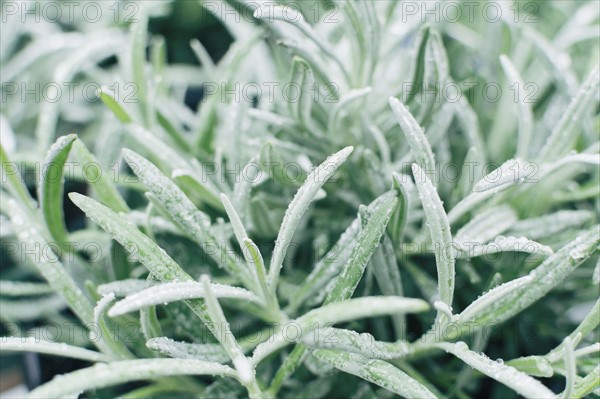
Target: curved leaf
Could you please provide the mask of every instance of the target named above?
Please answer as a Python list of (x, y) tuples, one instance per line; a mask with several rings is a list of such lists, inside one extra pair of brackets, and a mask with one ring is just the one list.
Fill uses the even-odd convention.
[(287, 209), (277, 237), (270, 264), (268, 277), (270, 289), (274, 292), (286, 252), (295, 231), (302, 217), (313, 199), (325, 182), (336, 172), (339, 167), (347, 158), (353, 150), (353, 147), (347, 147), (342, 150), (330, 156), (309, 175), (304, 183), (297, 192)]
[(340, 370), (357, 376), (406, 398), (436, 398), (438, 397), (423, 385), (397, 368), (382, 360), (374, 359), (370, 359), (364, 356), (352, 353), (321, 349), (313, 351), (316, 357), (326, 362)]
[(153, 380), (160, 377), (183, 375), (207, 375), (229, 377), (235, 378), (235, 371), (229, 367), (221, 364), (197, 360), (183, 359), (141, 359), (100, 364), (58, 376), (49, 382), (42, 385), (31, 391), (28, 397), (32, 399), (42, 399), (63, 397), (69, 395), (76, 395), (84, 391), (102, 388), (134, 381), (147, 380)]
[(437, 346), (459, 358), (467, 364), (491, 378), (505, 385), (526, 398), (546, 398), (550, 399), (555, 398), (557, 396), (540, 382), (524, 373), (519, 371), (513, 367), (494, 361), (484, 356), (470, 350), (464, 342), (459, 342), (455, 343), (439, 343)]
[(45, 222), (51, 236), (63, 249), (68, 235), (64, 220), (63, 204), (64, 176), (64, 167), (70, 152), (73, 142), (78, 138), (75, 134), (60, 137), (50, 148), (41, 169), (38, 197)]
[[(178, 282), (164, 283), (152, 286), (136, 293), (130, 295), (113, 305), (107, 314), (112, 317), (118, 316), (145, 308), (150, 306), (163, 304), (176, 301), (202, 298), (206, 298), (206, 293), (201, 283), (190, 281)], [(259, 298), (251, 292), (242, 288), (218, 284), (211, 284), (212, 289), (217, 297), (260, 303)]]

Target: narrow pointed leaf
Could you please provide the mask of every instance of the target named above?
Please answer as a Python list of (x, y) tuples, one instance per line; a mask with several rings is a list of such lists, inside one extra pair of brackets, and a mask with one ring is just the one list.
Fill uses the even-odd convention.
[(539, 158), (541, 160), (547, 161), (556, 159), (570, 150), (577, 136), (577, 131), (586, 113), (597, 97), (598, 90), (600, 83), (600, 69), (599, 65), (595, 65), (581, 86), (576, 96), (572, 101), (558, 123), (553, 130), (550, 136), (540, 151)]
[(122, 123), (128, 123), (132, 122), (132, 119), (124, 108), (116, 101), (114, 97), (111, 93), (109, 88), (103, 86), (98, 92), (98, 96), (102, 101), (113, 113)]
[(473, 243), (457, 244), (459, 250), (458, 255), (459, 258), (471, 258), (481, 256), (486, 256), (502, 252), (519, 252), (528, 253), (534, 255), (547, 256), (553, 254), (553, 250), (549, 247), (523, 237), (518, 237), (520, 238), (510, 236), (506, 237), (502, 236), (498, 236), (494, 241), (486, 244)]
[(43, 165), (41, 171), (38, 195), (43, 216), (51, 236), (59, 245), (63, 246), (67, 239), (67, 232), (64, 220), (63, 203), (64, 179), (64, 168), (72, 146), (77, 137), (76, 135), (61, 136), (51, 147), (47, 154)]
[(528, 95), (521, 75), (508, 57), (504, 55), (500, 55), (500, 61), (508, 80), (511, 89), (516, 85), (517, 106), (518, 126), (518, 139), (516, 144), (517, 150), (516, 156), (525, 159), (527, 158), (533, 131), (533, 116), (530, 104), (526, 100)]
[(104, 354), (64, 343), (44, 341), (34, 337), (0, 337), (0, 352), (9, 352), (13, 351), (24, 352), (33, 352), (76, 359), (93, 362), (105, 362), (111, 359)]
[(311, 202), (324, 183), (336, 172), (339, 167), (347, 158), (353, 150), (352, 146), (346, 148), (332, 155), (328, 158), (312, 172), (310, 173), (305, 182), (300, 188), (285, 213), (276, 242), (269, 269), (269, 284), (272, 291), (275, 289), (284, 258), (294, 233), (302, 217), (307, 210)]
[(597, 365), (590, 373), (580, 380), (576, 382), (573, 391), (572, 398), (577, 399), (587, 397), (591, 392), (600, 388), (600, 365)]
[(508, 206), (507, 205), (491, 208), (475, 215), (470, 221), (457, 231), (454, 240), (456, 244), (473, 243), (478, 243), (483, 244), (503, 233), (513, 225), (517, 220), (517, 214)]
[(424, 133), (423, 129), (418, 123), (406, 107), (396, 98), (390, 97), (389, 103), (396, 118), (400, 125), (410, 147), (412, 155), (419, 166), (428, 173), (434, 173), (436, 169), (434, 157), (431, 147)]
[(454, 291), (455, 268), (454, 249), (452, 243), (452, 238), (448, 219), (437, 191), (429, 179), (423, 171), (418, 165), (413, 164), (413, 172), (415, 180), (423, 206), (432, 242), (434, 246), (438, 279), (438, 288), (440, 300), (450, 307), (452, 307), (452, 303)]
[(552, 377), (553, 373), (553, 369), (551, 363), (545, 358), (541, 356), (528, 356), (520, 358), (511, 360), (506, 363), (506, 364), (528, 374), (528, 375), (540, 377)]
[(88, 390), (98, 389), (134, 381), (153, 380), (161, 377), (183, 375), (205, 375), (229, 377), (235, 377), (235, 371), (229, 367), (221, 364), (197, 360), (183, 359), (141, 359), (100, 364), (75, 371), (64, 375), (58, 376), (49, 382), (42, 385), (31, 391), (28, 397), (32, 399), (42, 399), (63, 397), (69, 395), (75, 395)]
[(361, 217), (362, 228), (359, 234), (356, 238), (356, 243), (348, 259), (344, 265), (324, 303), (329, 303), (341, 301), (351, 298), (362, 277), (364, 271), (384, 232), (398, 201), (396, 191), (391, 191), (381, 195), (379, 205), (371, 211), (368, 207), (363, 207), (363, 213)]
[[(210, 219), (207, 215), (197, 209), (188, 197), (169, 179), (161, 173), (159, 169), (150, 162), (132, 151), (124, 149), (123, 154), (126, 160), (132, 167), (142, 182), (157, 200), (159, 205), (164, 209), (175, 223), (193, 240), (202, 246), (208, 243), (218, 243), (219, 241), (211, 232)], [(232, 257), (224, 251), (213, 255), (215, 261), (233, 275), (240, 276), (248, 280), (248, 275)], [(219, 245), (220, 250), (224, 250), (223, 245)], [(221, 258), (221, 254), (226, 255)]]
[[(112, 317), (139, 310), (150, 306), (157, 305), (183, 300), (205, 298), (206, 294), (202, 284), (194, 281), (188, 281), (186, 282), (175, 282), (158, 284), (128, 296), (112, 306), (108, 313)], [(235, 299), (257, 303), (260, 303), (259, 298), (251, 292), (242, 288), (218, 284), (212, 284), (211, 286), (216, 297), (222, 298)]]
[(150, 287), (155, 284), (152, 281), (136, 279), (126, 279), (124, 280), (114, 281), (110, 283), (99, 285), (97, 288), (97, 292), (101, 295), (105, 295), (113, 292), (116, 296), (125, 296), (136, 293)]
[(382, 360), (368, 358), (358, 354), (324, 349), (320, 349), (313, 352), (315, 356), (340, 370), (357, 376), (382, 387), (387, 390), (406, 398), (435, 398), (438, 397), (423, 385), (394, 366)]
[(201, 276), (201, 283), (205, 294), (206, 304), (209, 314), (216, 324), (215, 329), (219, 333), (214, 335), (220, 342), (231, 359), (237, 371), (238, 377), (243, 384), (247, 384), (254, 380), (254, 370), (248, 358), (244, 355), (243, 351), (232, 333), (229, 324), (226, 319), (218, 300), (217, 295), (213, 288), (207, 275)]
[(92, 321), (93, 313), (91, 303), (79, 288), (73, 279), (67, 272), (54, 252), (46, 249), (51, 248), (41, 235), (37, 228), (31, 222), (13, 199), (8, 201), (8, 208), (10, 212), (11, 223), (17, 234), (18, 239), (27, 245), (27, 248), (36, 248), (35, 252), (28, 251), (24, 252), (53, 289), (57, 293), (62, 296), (83, 323), (87, 323)]
[[(600, 324), (600, 299), (598, 299), (587, 315), (573, 332), (568, 336), (573, 340), (578, 336), (585, 337), (593, 331), (595, 331)], [(564, 349), (564, 341), (545, 356), (552, 362), (559, 360)]]
[(226, 352), (220, 344), (196, 344), (184, 342), (179, 342), (166, 337), (159, 337), (150, 339), (146, 342), (146, 346), (150, 349), (159, 352), (164, 355), (172, 358), (187, 359), (194, 359), (220, 363), (227, 363), (230, 359)]
[(312, 330), (304, 336), (302, 342), (310, 348), (319, 349), (331, 349), (360, 354), (369, 358), (384, 359), (389, 359), (400, 358), (412, 352), (409, 344), (403, 341), (389, 342), (376, 341), (374, 337), (368, 333), (360, 333), (350, 330), (328, 327), (324, 327), (318, 329)]
[(452, 354), (470, 366), (491, 378), (505, 385), (526, 398), (556, 398), (556, 395), (540, 382), (524, 373), (519, 371), (513, 367), (497, 362), (470, 350), (464, 342), (456, 343), (439, 343), (437, 346)]
[(103, 172), (96, 158), (87, 148), (81, 140), (77, 140), (73, 144), (72, 150), (75, 156), (82, 165), (94, 165), (96, 168), (87, 168), (90, 170), (95, 170), (99, 173), (96, 175), (90, 175), (84, 167), (83, 176), (91, 186), (100, 202), (107, 206), (116, 212), (129, 212), (129, 208), (121, 195), (115, 186), (108, 173)]
[(49, 285), (42, 283), (33, 283), (16, 281), (6, 280), (0, 280), (0, 291), (3, 296), (24, 296), (43, 295), (50, 294), (54, 291)]
[[(416, 313), (425, 311), (429, 309), (429, 305), (424, 300), (389, 296), (378, 296), (376, 297), (363, 297), (332, 303), (310, 311), (293, 322), (303, 334), (313, 329), (327, 327), (334, 324), (363, 318), (402, 313)], [(253, 355), (253, 359), (256, 364), (273, 352), (291, 343), (291, 339), (285, 334), (285, 329), (280, 329), (266, 341), (257, 346)], [(295, 339), (301, 339), (298, 335)]]
[[(514, 291), (498, 296), (497, 300), (490, 300), (487, 307), (478, 311), (473, 311), (483, 302), (495, 295), (502, 289), (507, 289), (501, 286), (489, 292), (489, 297), (483, 296), (473, 303), (469, 311), (465, 310), (457, 319), (463, 322), (475, 322), (479, 325), (486, 325), (490, 323), (500, 323), (514, 316), (541, 298), (554, 287), (563, 282), (566, 277), (570, 274), (584, 261), (596, 251), (600, 240), (600, 231), (599, 226), (595, 226), (581, 234), (574, 240), (544, 260), (542, 264), (520, 279), (518, 286)], [(510, 281), (508, 284), (518, 284)]]
[(181, 280), (179, 281), (191, 280), (191, 277), (181, 269), (173, 259), (162, 249), (149, 238), (141, 232), (125, 218), (121, 217), (106, 207), (89, 198), (77, 193), (70, 193), (71, 200), (91, 219), (106, 231), (126, 249), (142, 263), (146, 266), (155, 277), (162, 281), (166, 281)]

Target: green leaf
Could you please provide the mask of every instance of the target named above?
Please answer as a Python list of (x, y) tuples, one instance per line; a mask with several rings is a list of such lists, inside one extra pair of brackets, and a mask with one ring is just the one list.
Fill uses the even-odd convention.
[[(114, 317), (142, 309), (150, 306), (164, 304), (176, 301), (191, 299), (206, 298), (206, 292), (201, 283), (190, 281), (185, 282), (175, 282), (158, 284), (133, 294), (129, 295), (115, 304), (108, 312), (109, 316)], [(212, 289), (216, 297), (261, 303), (260, 299), (251, 292), (242, 288), (219, 284), (212, 284)]]
[(126, 124), (132, 122), (132, 119), (124, 108), (116, 101), (109, 88), (103, 85), (98, 92), (98, 96), (102, 101), (113, 113), (121, 122)]
[(344, 301), (352, 296), (364, 272), (365, 268), (385, 231), (386, 227), (397, 204), (397, 194), (394, 190), (382, 195), (377, 207), (371, 210), (363, 205), (362, 208), (361, 222), (362, 226), (361, 230), (356, 238), (356, 243), (348, 259), (344, 265), (325, 301), (328, 304), (334, 302)]
[(573, 391), (571, 398), (576, 399), (587, 397), (591, 392), (600, 388), (600, 365), (597, 365), (590, 373), (580, 380), (576, 382)]
[(394, 172), (392, 175), (394, 189), (399, 193), (398, 198), (398, 203), (389, 223), (387, 229), (390, 234), (392, 241), (397, 244), (401, 243), (408, 215), (408, 211), (411, 207), (410, 194), (413, 184), (412, 180), (405, 175), (401, 175)]
[(527, 177), (531, 172), (527, 163), (517, 159), (512, 159), (505, 162), (497, 169), (487, 175), (475, 184), (473, 190), (475, 192), (484, 192), (493, 190), (497, 192), (518, 183), (524, 183)]
[(77, 193), (70, 193), (69, 196), (74, 203), (91, 219), (106, 231), (138, 260), (148, 268), (148, 269), (155, 277), (164, 282), (168, 282), (177, 280), (182, 281), (193, 280), (190, 276), (182, 270), (169, 255), (149, 238), (138, 230), (135, 226), (126, 219), (118, 215), (113, 211), (90, 198)]
[(564, 361), (566, 373), (566, 385), (565, 389), (561, 395), (561, 397), (567, 399), (571, 398), (574, 389), (575, 381), (577, 374), (574, 351), (574, 345), (570, 337), (567, 336), (564, 340)]
[(195, 38), (190, 41), (190, 45), (196, 57), (201, 64), (202, 68), (207, 71), (207, 73), (212, 82), (216, 82), (218, 77), (216, 71), (216, 67), (210, 55), (206, 49), (198, 39)]
[(550, 362), (544, 357), (540, 356), (528, 356), (520, 358), (511, 360), (506, 363), (507, 365), (515, 368), (520, 371), (524, 372), (529, 375), (541, 377), (552, 377), (553, 373), (553, 369)]
[(292, 75), (290, 83), (299, 88), (299, 97), (294, 101), (289, 101), (288, 106), (291, 114), (299, 125), (310, 132), (314, 135), (323, 135), (322, 129), (318, 128), (312, 117), (312, 107), (315, 102), (312, 90), (315, 82), (312, 69), (309, 63), (300, 57), (296, 56), (292, 62)]
[(453, 299), (455, 282), (455, 267), (454, 250), (449, 222), (441, 200), (435, 188), (425, 173), (417, 164), (413, 164), (412, 168), (416, 184), (425, 214), (435, 254), (438, 279), (438, 289), (440, 300), (451, 308)]
[(154, 282), (146, 280), (134, 279), (127, 279), (123, 280), (115, 281), (105, 284), (102, 284), (97, 287), (97, 292), (101, 295), (106, 295), (112, 293), (116, 296), (126, 296), (130, 294), (136, 293), (150, 287), (154, 285)]
[(577, 131), (586, 113), (597, 96), (598, 89), (600, 85), (600, 67), (597, 63), (593, 68), (581, 86), (576, 96), (570, 104), (558, 123), (553, 130), (550, 136), (540, 151), (538, 158), (543, 161), (547, 161), (554, 160), (567, 153), (572, 149), (573, 144), (577, 137)]
[(529, 253), (533, 255), (538, 255), (545, 256), (553, 254), (553, 250), (549, 247), (523, 237), (518, 237), (520, 238), (510, 236), (506, 237), (502, 236), (498, 236), (494, 241), (486, 244), (480, 244), (476, 242), (455, 243), (455, 246), (460, 250), (457, 254), (459, 258), (471, 258), (481, 256), (486, 256), (502, 252), (518, 252)]
[[(378, 285), (381, 291), (384, 295), (391, 295), (404, 296), (401, 278), (395, 252), (392, 243), (388, 237), (384, 237), (382, 244), (375, 251), (371, 260), (372, 270)], [(393, 316), (393, 324), (396, 335), (399, 339), (405, 337), (405, 328), (406, 324), (403, 315)]]
[[(205, 214), (197, 209), (188, 197), (152, 163), (130, 150), (124, 148), (123, 153), (125, 159), (135, 172), (141, 181), (155, 198), (159, 206), (163, 208), (171, 218), (189, 237), (200, 245), (220, 242), (211, 232), (210, 218)], [(242, 268), (231, 255), (226, 252), (223, 245), (218, 245), (221, 251), (217, 254), (212, 254), (215, 261), (232, 275), (240, 277), (248, 284), (250, 280), (247, 270)]]
[[(458, 317), (457, 321), (465, 323), (474, 322), (482, 326), (491, 323), (500, 323), (514, 316), (544, 296), (552, 289), (559, 284), (595, 251), (600, 241), (600, 226), (595, 226), (581, 234), (574, 240), (546, 259), (542, 264), (520, 279), (519, 283), (513, 282), (506, 283), (492, 290), (478, 299), (470, 306), (470, 310), (465, 309)], [(518, 285), (514, 291), (498, 295), (498, 291), (507, 290), (507, 285), (513, 286)], [(483, 302), (489, 303), (485, 306), (479, 307)]]
[(53, 295), (48, 297), (43, 297), (39, 299), (13, 300), (0, 300), (0, 305), (2, 309), (0, 316), (2, 320), (10, 322), (29, 322), (40, 319), (49, 318), (58, 314), (65, 309), (66, 305), (63, 296)]
[(254, 370), (249, 360), (244, 354), (242, 349), (231, 332), (229, 324), (226, 319), (218, 300), (217, 295), (213, 290), (209, 277), (204, 274), (201, 279), (209, 315), (215, 323), (215, 328), (218, 333), (214, 335), (220, 342), (231, 359), (236, 370), (239, 379), (245, 385), (252, 383), (257, 384), (254, 375)]
[(491, 208), (483, 211), (477, 214), (455, 234), (454, 242), (460, 245), (467, 243), (478, 243), (482, 244), (487, 242), (501, 234), (514, 225), (517, 220), (517, 216), (514, 210), (509, 205), (502, 205), (500, 206)]
[(556, 395), (537, 380), (518, 370), (513, 367), (507, 365), (490, 359), (485, 356), (469, 350), (467, 344), (463, 342), (455, 343), (438, 343), (437, 346), (452, 354), (473, 368), (493, 379), (505, 385), (526, 398), (556, 398)]
[(192, 195), (199, 200), (209, 205), (218, 210), (223, 210), (223, 206), (217, 194), (217, 189), (213, 187), (208, 179), (203, 183), (192, 171), (181, 169), (175, 169), (172, 174), (172, 178), (181, 186), (184, 191), (190, 195)]
[(475, 317), (486, 313), (496, 305), (499, 301), (525, 286), (529, 285), (533, 280), (531, 276), (528, 275), (505, 283), (490, 290), (478, 298), (474, 301), (458, 315), (458, 319), (464, 321), (473, 320)]
[(425, 69), (425, 58), (430, 31), (429, 25), (425, 25), (419, 33), (417, 51), (415, 57), (415, 62), (412, 73), (413, 79), (412, 78), (413, 85), (418, 89), (412, 90), (408, 93), (406, 102), (409, 104), (424, 85)]
[(149, 89), (148, 84), (149, 80), (146, 73), (146, 54), (147, 40), (148, 16), (146, 12), (142, 10), (136, 17), (138, 21), (131, 25), (131, 61), (132, 75), (137, 91), (137, 98), (141, 115), (145, 125), (147, 126), (150, 124), (151, 110), (149, 100)]
[(411, 353), (411, 345), (403, 341), (389, 342), (376, 341), (374, 337), (368, 333), (360, 333), (350, 330), (328, 327), (323, 327), (311, 331), (303, 337), (302, 342), (310, 348), (319, 349), (331, 349), (360, 354), (369, 358), (384, 359), (395, 359), (403, 357)]
[(197, 344), (175, 341), (166, 337), (159, 337), (151, 339), (146, 342), (146, 346), (150, 349), (159, 352), (164, 355), (172, 358), (187, 359), (194, 359), (212, 362), (225, 363), (229, 361), (229, 357), (221, 345), (222, 344)]
[(330, 114), (328, 124), (328, 132), (331, 132), (331, 134), (339, 134), (339, 122), (346, 111), (343, 111), (350, 106), (348, 105), (353, 102), (369, 95), (372, 91), (372, 87), (364, 87), (366, 88), (356, 89), (352, 90), (345, 95), (338, 101), (333, 109)]
[(251, 266), (257, 280), (258, 286), (262, 294), (264, 301), (273, 309), (279, 310), (279, 305), (276, 298), (270, 294), (267, 281), (266, 272), (263, 259), (259, 249), (251, 239), (247, 237), (243, 239), (243, 247), (244, 255), (247, 256), (247, 261), (250, 267)]
[(403, 132), (410, 147), (412, 155), (419, 166), (428, 173), (435, 173), (435, 162), (433, 153), (430, 145), (426, 137), (422, 128), (409, 111), (397, 98), (389, 97), (389, 103), (396, 118), (401, 127)]
[(33, 352), (56, 356), (60, 356), (92, 362), (105, 362), (110, 360), (109, 357), (101, 353), (70, 345), (64, 343), (44, 341), (34, 337), (0, 337), (0, 352), (9, 352), (13, 351), (24, 352)]
[(242, 250), (244, 256), (250, 272), (254, 277), (256, 284), (256, 289), (260, 290), (265, 301), (270, 301), (272, 297), (269, 292), (266, 280), (266, 273), (263, 259), (259, 249), (247, 235), (239, 216), (228, 198), (225, 194), (221, 194), (221, 200), (231, 223), (235, 235), (239, 245)]
[(4, 187), (7, 187), (9, 192), (13, 195), (14, 198), (19, 200), (23, 206), (25, 206), (28, 213), (34, 217), (38, 217), (35, 211), (36, 203), (32, 198), (24, 181), (23, 180), (16, 163), (10, 161), (5, 151), (4, 146), (0, 142), (0, 153), (1, 177)]
[[(600, 299), (598, 299), (590, 310), (586, 317), (582, 321), (579, 325), (569, 336), (571, 340), (575, 340), (577, 336), (585, 337), (592, 332), (595, 331), (600, 324)], [(563, 340), (563, 342), (547, 354), (546, 356), (552, 363), (560, 359), (564, 350), (565, 345)]]
[(353, 150), (353, 147), (347, 147), (342, 150), (328, 157), (322, 164), (309, 174), (305, 182), (297, 192), (287, 209), (278, 234), (270, 264), (268, 280), (271, 291), (275, 291), (276, 285), (285, 255), (293, 237), (294, 232), (299, 224), (302, 217), (307, 210), (314, 197), (328, 179), (336, 172), (339, 167), (347, 158)]
[(14, 200), (9, 199), (8, 203), (8, 207), (11, 223), (15, 230), (18, 238), (28, 248), (34, 248), (34, 251), (29, 250), (24, 253), (53, 289), (56, 292), (63, 297), (70, 307), (83, 323), (88, 323), (92, 321), (93, 315), (92, 306), (90, 302), (79, 288), (73, 279), (67, 272), (54, 252), (48, 244), (42, 237), (37, 227), (29, 220), (23, 211)]
[(527, 101), (528, 94), (521, 75), (511, 61), (506, 55), (500, 55), (500, 61), (503, 69), (507, 77), (511, 89), (516, 85), (515, 95), (517, 96), (518, 138), (516, 145), (517, 151), (516, 156), (520, 158), (527, 159), (533, 132), (533, 116), (531, 107)]
[(551, 213), (539, 217), (520, 220), (513, 224), (509, 231), (511, 235), (528, 237), (533, 240), (538, 240), (543, 238), (550, 237), (575, 227), (579, 227), (593, 220), (594, 216), (594, 212), (587, 210), (565, 210)]
[(0, 291), (3, 296), (25, 296), (44, 295), (48, 294), (53, 293), (53, 289), (49, 285), (42, 283), (36, 283), (24, 282), (8, 280), (0, 280)]
[(330, 350), (320, 349), (313, 352), (316, 357), (326, 362), (340, 370), (357, 376), (382, 387), (387, 390), (397, 394), (406, 398), (434, 398), (438, 397), (423, 385), (397, 368), (382, 360), (373, 359), (357, 354)]
[(256, 7), (253, 14), (255, 18), (260, 19), (267, 20), (271, 22), (274, 20), (283, 21), (288, 23), (296, 27), (301, 32), (321, 50), (323, 54), (333, 61), (340, 69), (344, 76), (347, 83), (351, 81), (350, 77), (342, 61), (338, 58), (333, 49), (329, 46), (328, 41), (321, 38), (313, 28), (305, 21), (304, 17), (300, 15), (300, 18), (293, 18), (288, 15), (288, 10), (283, 5), (276, 5), (274, 6)]
[(51, 236), (63, 249), (68, 235), (64, 221), (63, 202), (64, 178), (64, 167), (70, 152), (73, 142), (76, 140), (77, 136), (73, 134), (60, 137), (51, 147), (47, 154), (41, 170), (38, 196), (40, 201), (42, 212), (46, 225)]
[[(287, 310), (291, 313), (295, 312), (302, 304), (305, 300), (314, 295), (335, 277), (346, 263), (356, 245), (355, 236), (360, 232), (360, 219), (358, 216), (346, 229), (341, 235), (339, 239), (331, 248), (317, 263), (311, 272), (295, 292), (291, 299), (291, 302)], [(381, 197), (379, 197), (368, 206), (369, 212), (373, 212), (381, 202)]]
[(31, 391), (28, 397), (32, 399), (39, 399), (56, 398), (79, 394), (85, 391), (107, 387), (134, 381), (153, 380), (161, 377), (183, 375), (209, 375), (235, 378), (235, 371), (228, 366), (216, 363), (187, 359), (140, 359), (100, 364), (55, 377), (55, 378)]
[(160, 110), (156, 110), (156, 118), (158, 123), (168, 135), (171, 139), (174, 145), (176, 145), (178, 150), (185, 152), (190, 150), (190, 144), (187, 138), (182, 134), (178, 128), (174, 126), (167, 116)]
[[(129, 209), (125, 201), (118, 191), (108, 174), (103, 172), (96, 158), (87, 148), (81, 140), (76, 140), (73, 144), (73, 153), (80, 163), (84, 166), (83, 175), (87, 182), (90, 184), (101, 203), (107, 206), (116, 212), (129, 212)], [(95, 165), (98, 174), (92, 177), (86, 170), (85, 165)]]
[(178, 169), (187, 170), (191, 168), (189, 162), (173, 148), (165, 143), (150, 132), (138, 125), (131, 124), (126, 127), (127, 131), (139, 146), (145, 149), (156, 159), (160, 161), (162, 167), (171, 171)]
[[(416, 313), (425, 311), (429, 309), (429, 305), (424, 300), (391, 296), (378, 296), (376, 297), (365, 297), (350, 299), (340, 302), (331, 303), (320, 308), (314, 309), (292, 322), (299, 330), (303, 334), (313, 329), (327, 327), (335, 324), (363, 318), (402, 313)], [(253, 363), (257, 364), (269, 355), (291, 343), (292, 339), (285, 334), (286, 328), (281, 328), (266, 341), (257, 346), (253, 354)], [(300, 336), (296, 336), (296, 340), (300, 339)]]

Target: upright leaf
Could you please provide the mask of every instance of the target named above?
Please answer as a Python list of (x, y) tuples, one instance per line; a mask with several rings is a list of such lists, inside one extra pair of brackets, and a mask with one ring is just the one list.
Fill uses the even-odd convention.
[(52, 238), (64, 249), (64, 245), (67, 240), (67, 232), (64, 220), (63, 204), (64, 178), (64, 167), (70, 152), (72, 146), (77, 137), (75, 134), (60, 137), (51, 147), (47, 154), (41, 169), (38, 197), (46, 225)]
[(413, 172), (420, 198), (422, 202), (435, 254), (438, 279), (438, 288), (440, 300), (451, 308), (453, 298), (455, 281), (455, 267), (454, 250), (448, 218), (444, 210), (442, 202), (435, 188), (425, 173), (417, 164), (413, 164)]
[(332, 155), (328, 158), (318, 167), (310, 173), (305, 182), (300, 188), (289, 205), (282, 221), (271, 260), (269, 270), (269, 281), (270, 289), (274, 291), (284, 259), (294, 233), (302, 217), (307, 210), (311, 202), (324, 183), (336, 172), (339, 167), (347, 158), (354, 149), (351, 147), (347, 147), (342, 150)]
[(377, 246), (395, 209), (398, 199), (395, 191), (390, 191), (382, 196), (378, 207), (372, 210), (363, 206), (362, 209), (361, 221), (362, 227), (352, 251), (348, 259), (344, 265), (324, 303), (329, 303), (343, 301), (351, 298), (364, 272), (365, 268)]
[(581, 86), (577, 94), (553, 130), (550, 136), (540, 151), (538, 158), (543, 161), (548, 161), (555, 160), (566, 153), (570, 150), (577, 136), (577, 131), (585, 114), (597, 96), (598, 89), (600, 85), (600, 65), (596, 64)]
[[(74, 155), (84, 167), (83, 174), (86, 181), (90, 184), (98, 198), (102, 203), (116, 212), (128, 212), (129, 209), (125, 201), (118, 191), (108, 174), (103, 173), (96, 158), (87, 148), (81, 140), (78, 140), (73, 143), (73, 149)], [(99, 175), (91, 176), (86, 170), (85, 166), (94, 166)]]
[(518, 139), (516, 145), (517, 151), (515, 156), (525, 159), (527, 158), (533, 131), (533, 116), (530, 104), (527, 101), (527, 92), (522, 77), (510, 59), (505, 55), (501, 55), (499, 59), (510, 84), (510, 88), (516, 85), (517, 106), (518, 126)]
[(389, 102), (393, 112), (403, 131), (411, 150), (412, 155), (419, 166), (428, 173), (434, 173), (436, 169), (435, 166), (434, 156), (431, 148), (422, 128), (409, 111), (397, 98), (390, 97)]
[(90, 301), (79, 288), (73, 279), (67, 272), (50, 246), (42, 237), (37, 227), (28, 219), (26, 215), (13, 199), (9, 199), (8, 204), (11, 219), (11, 223), (15, 230), (18, 238), (28, 248), (36, 249), (34, 251), (28, 250), (25, 254), (53, 289), (56, 292), (63, 297), (70, 307), (83, 323), (88, 323), (92, 321), (93, 317), (93, 309)]

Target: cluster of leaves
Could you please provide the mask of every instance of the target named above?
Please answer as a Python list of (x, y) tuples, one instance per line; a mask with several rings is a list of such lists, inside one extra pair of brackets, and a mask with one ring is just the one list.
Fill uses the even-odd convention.
[[(535, 2), (537, 25), (513, 17), (523, 4), (499, 1), (503, 18), (495, 24), (480, 18), (423, 25), (420, 15), (407, 14), (398, 1), (302, 2), (302, 19), (285, 4), (198, 2), (223, 23), (236, 41), (217, 64), (197, 39), (190, 44), (201, 66), (167, 64), (165, 39), (148, 35), (148, 21), (169, 12), (178, 2), (145, 2), (129, 28), (76, 21), (68, 28), (49, 23), (28, 25), (9, 17), (2, 39), (3, 79), (26, 79), (30, 82), (134, 82), (137, 101), (128, 104), (106, 86), (98, 93), (101, 103), (7, 101), (2, 103), (2, 241), (17, 244), (2, 272), (0, 317), (7, 323), (35, 321), (37, 328), (0, 339), (0, 349), (66, 356), (97, 364), (57, 377), (31, 392), (31, 398), (78, 397), (82, 392), (131, 398), (174, 397), (388, 397), (393, 393), (409, 398), (508, 396), (577, 398), (597, 394), (600, 385), (599, 344), (599, 186), (598, 93), (600, 77), (597, 3), (591, 2)], [(488, 101), (475, 88), (453, 102), (442, 92), (452, 84), (496, 82), (505, 91), (498, 101)], [(76, 320), (82, 333), (40, 341), (30, 336), (45, 325)], [(187, 89), (202, 81), (211, 89), (195, 112), (183, 103)], [(301, 88), (293, 102), (284, 90), (258, 90), (249, 101), (239, 88), (273, 86)], [(31, 184), (15, 171), (15, 163), (25, 177), (49, 146), (31, 197)], [(66, 166), (76, 165), (66, 184), (85, 183), (89, 196), (71, 192), (64, 199)], [(64, 212), (73, 203), (88, 216), (85, 224)], [(535, 82), (536, 102), (526, 101), (525, 81)], [(460, 172), (458, 178), (444, 174), (450, 164)], [(140, 386), (122, 385), (134, 381), (146, 381)]]

